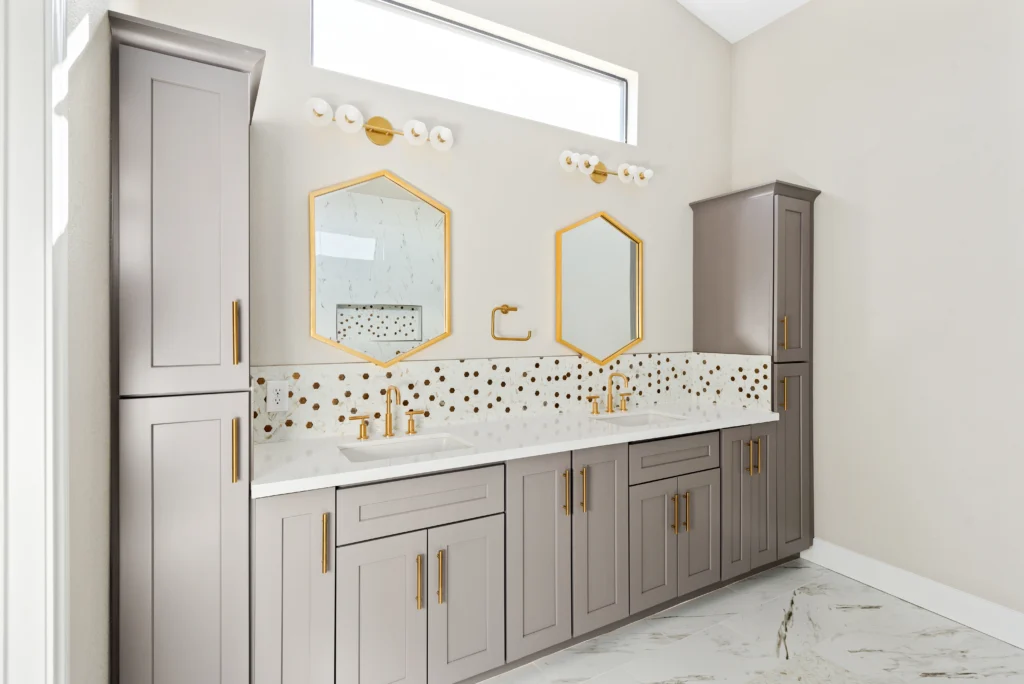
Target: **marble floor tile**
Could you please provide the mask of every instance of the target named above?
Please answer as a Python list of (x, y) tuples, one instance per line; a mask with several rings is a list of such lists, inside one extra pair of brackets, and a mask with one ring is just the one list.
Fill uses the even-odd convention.
[(1024, 684), (1024, 651), (850, 579), (800, 559), (554, 654), (495, 680), (501, 684), (563, 684), (573, 682), (596, 684), (684, 684), (707, 682), (718, 684), (819, 684), (892, 684), (977, 681)]

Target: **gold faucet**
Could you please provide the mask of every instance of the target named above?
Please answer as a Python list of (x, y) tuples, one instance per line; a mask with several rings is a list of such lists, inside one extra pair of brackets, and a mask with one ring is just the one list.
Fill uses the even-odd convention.
[(392, 404), (392, 390), (395, 395), (395, 402), (401, 405), (401, 397), (399, 389), (395, 386), (388, 386), (386, 393), (386, 409), (384, 437), (389, 438), (394, 436), (393, 427)]
[(613, 378), (618, 377), (623, 380), (626, 389), (630, 388), (629, 380), (626, 376), (619, 372), (615, 372), (608, 375), (608, 391), (606, 413), (614, 413), (613, 395), (614, 387)]

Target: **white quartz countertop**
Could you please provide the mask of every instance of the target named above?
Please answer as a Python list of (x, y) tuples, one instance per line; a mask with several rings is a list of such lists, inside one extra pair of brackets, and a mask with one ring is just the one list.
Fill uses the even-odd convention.
[(344, 455), (345, 448), (359, 448), (385, 441), (379, 434), (371, 434), (371, 440), (359, 442), (353, 437), (331, 437), (260, 444), (254, 447), (254, 479), (250, 486), (252, 499), (330, 487), (348, 486), (496, 463), (566, 451), (664, 438), (754, 424), (778, 421), (778, 414), (770, 411), (692, 402), (658, 404), (650, 410), (635, 410), (623, 415), (664, 414), (681, 419), (668, 423), (630, 427), (612, 424), (587, 414), (565, 414), (447, 425), (422, 429), (414, 436), (404, 435), (405, 420), (395, 420), (396, 436), (388, 440), (389, 444), (407, 440), (425, 441), (443, 435), (468, 443), (466, 447), (432, 453), (355, 462)]

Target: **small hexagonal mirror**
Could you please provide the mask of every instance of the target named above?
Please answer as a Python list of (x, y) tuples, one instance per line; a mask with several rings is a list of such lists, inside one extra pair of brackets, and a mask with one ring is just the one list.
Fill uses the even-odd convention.
[(559, 342), (597, 363), (605, 364), (642, 341), (642, 240), (603, 211), (558, 231), (556, 238), (556, 337)]
[(379, 172), (319, 190), (309, 194), (311, 269), (311, 331), (312, 337), (381, 366), (389, 366), (450, 335), (450, 210), (388, 171)]

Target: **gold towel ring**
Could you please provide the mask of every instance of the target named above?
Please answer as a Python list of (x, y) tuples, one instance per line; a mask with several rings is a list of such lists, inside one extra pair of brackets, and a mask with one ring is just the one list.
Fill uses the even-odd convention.
[(533, 331), (529, 331), (525, 337), (501, 337), (496, 334), (496, 324), (495, 319), (496, 315), (499, 311), (503, 314), (518, 311), (518, 307), (512, 307), (506, 304), (493, 308), (491, 316), (491, 335), (494, 340), (505, 341), (526, 341), (531, 339)]

